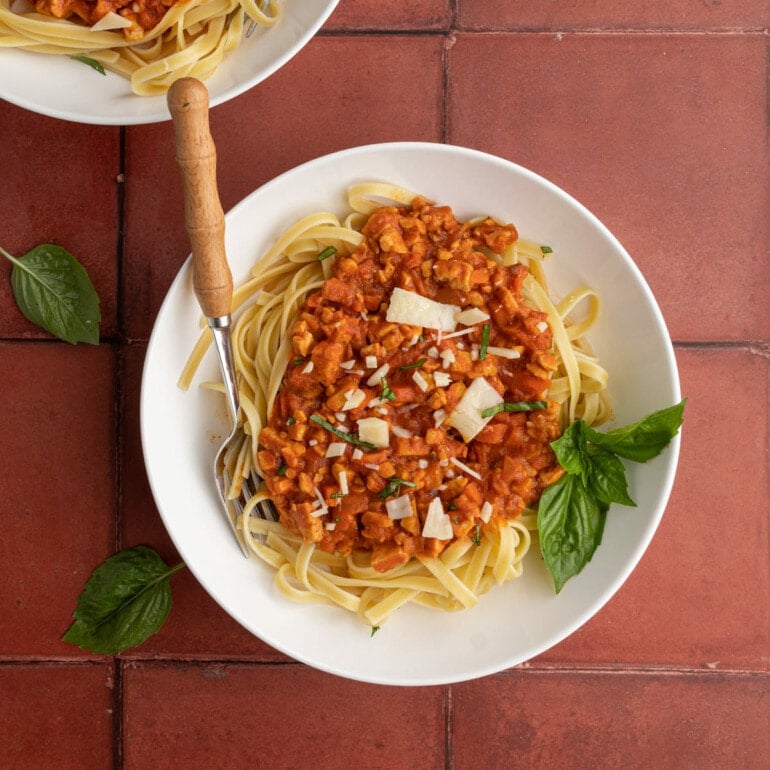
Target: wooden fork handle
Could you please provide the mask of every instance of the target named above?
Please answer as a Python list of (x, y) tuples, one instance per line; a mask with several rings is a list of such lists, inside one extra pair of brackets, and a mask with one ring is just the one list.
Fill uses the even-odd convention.
[(181, 172), (184, 195), (185, 223), (192, 250), (193, 287), (202, 310), (207, 317), (223, 317), (230, 314), (233, 288), (232, 276), (227, 260), (224, 241), (225, 227), (224, 215), (217, 189), (216, 168), (216, 148), (209, 128), (209, 100), (207, 88), (198, 79), (187, 77), (174, 81), (167, 94), (167, 104), (174, 123), (177, 163)]

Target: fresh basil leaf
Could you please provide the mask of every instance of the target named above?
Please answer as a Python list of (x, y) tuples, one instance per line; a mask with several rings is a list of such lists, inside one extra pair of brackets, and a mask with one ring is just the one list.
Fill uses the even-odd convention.
[(95, 570), (78, 598), (77, 606), (73, 614), (75, 620), (61, 640), (98, 654), (115, 654), (142, 643), (161, 628), (167, 617), (171, 607), (170, 577), (185, 566), (183, 562), (170, 568), (155, 551), (143, 545), (123, 550), (109, 558)]
[(586, 477), (587, 485), (591, 492), (598, 500), (607, 504), (615, 503), (635, 507), (636, 503), (631, 498), (628, 493), (628, 484), (623, 463), (615, 454), (596, 446), (589, 453)]
[(0, 247), (0, 253), (13, 263), (11, 281), (14, 297), (20, 310), (28, 320), (63, 340), (73, 344), (81, 342), (97, 345), (99, 341), (99, 324), (100, 320), (99, 299), (85, 269), (68, 251), (58, 245), (44, 244), (33, 249), (21, 258), (15, 258)]
[(679, 430), (683, 421), (683, 415), (686, 399), (677, 404), (655, 412), (630, 425), (604, 433), (586, 427), (586, 436), (588, 440), (609, 450), (624, 458), (640, 462), (644, 462), (658, 455), (670, 442)]
[(595, 499), (587, 490), (580, 476), (567, 474), (546, 489), (540, 499), (538, 513), (538, 526), (541, 550), (547, 567), (553, 578), (556, 592), (559, 593), (568, 580), (579, 573), (591, 559), (602, 538), (607, 510), (607, 505)]
[(577, 420), (568, 426), (560, 438), (550, 444), (559, 463), (568, 474), (582, 474), (585, 469), (585, 459), (587, 452), (584, 430), (585, 426), (582, 420)]

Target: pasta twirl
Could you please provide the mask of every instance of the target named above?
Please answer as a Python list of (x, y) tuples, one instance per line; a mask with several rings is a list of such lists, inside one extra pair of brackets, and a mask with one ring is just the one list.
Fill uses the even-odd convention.
[[(536, 526), (536, 505), (542, 491), (563, 473), (549, 445), (577, 417), (595, 425), (608, 417), (607, 375), (584, 340), (600, 310), (598, 296), (583, 286), (555, 303), (548, 294), (543, 267), (549, 250), (519, 238), (516, 228), (484, 216), (459, 223), (449, 207), (434, 205), (409, 191), (373, 182), (349, 189), (350, 212), (341, 219), (329, 213), (315, 213), (298, 222), (256, 263), (250, 279), (235, 293), (233, 337), (243, 411), (244, 440), (231, 457), (234, 498), (253, 466), (267, 481), (244, 511), (240, 524), (249, 547), (276, 571), (276, 586), (290, 600), (329, 602), (357, 614), (366, 624), (377, 626), (408, 602), (445, 611), (470, 608), (492, 587), (520, 577)], [(205, 329), (179, 381), (187, 388), (210, 340)], [(269, 496), (281, 512), (280, 523), (260, 520), (254, 507)]]

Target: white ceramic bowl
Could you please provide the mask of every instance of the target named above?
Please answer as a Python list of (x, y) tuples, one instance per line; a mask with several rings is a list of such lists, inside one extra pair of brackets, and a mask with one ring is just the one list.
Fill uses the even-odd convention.
[[(0, 98), (32, 111), (52, 117), (89, 124), (120, 125), (146, 124), (170, 119), (164, 96), (147, 97), (133, 95), (128, 80), (113, 73), (102, 76), (86, 65), (65, 56), (54, 56), (0, 47)], [(339, 0), (292, 0), (286, 2), (283, 17), (272, 27), (258, 30), (225, 58), (215, 73), (206, 82), (212, 107), (231, 99), (262, 81), (290, 60), (312, 37), (333, 11)]]
[[(562, 640), (600, 610), (633, 570), (657, 528), (672, 486), (678, 455), (678, 438), (657, 458), (645, 464), (629, 464), (628, 477), (637, 508), (611, 507), (603, 541), (589, 565), (556, 596), (536, 545), (526, 557), (524, 576), (483, 596), (476, 608), (457, 613), (440, 613), (418, 607), (401, 608), (373, 638), (361, 621), (334, 607), (297, 605), (278, 595), (270, 569), (256, 560), (245, 560), (220, 512), (209, 469), (218, 444), (210, 437), (224, 432), (224, 414), (217, 397), (194, 388), (183, 393), (175, 383), (198, 332), (199, 310), (191, 288), (189, 262), (175, 280), (157, 318), (145, 362), (141, 406), (142, 437), (148, 475), (161, 516), (181, 555), (209, 594), (233, 617), (262, 640), (298, 660), (328, 672), (363, 681), (399, 685), (423, 685), (456, 682), (489, 674), (528, 660)], [(227, 248), (236, 281), (245, 277), (253, 260), (284, 228), (305, 213), (317, 210), (345, 211), (345, 190), (350, 183), (375, 179), (402, 185), (453, 208), (459, 218), (485, 213), (513, 222), (522, 235), (553, 246), (555, 257), (548, 270), (553, 295), (587, 282), (601, 293), (604, 305), (600, 327), (590, 340), (607, 369), (618, 426), (680, 401), (678, 376), (671, 342), (656, 301), (636, 265), (611, 233), (577, 201), (545, 179), (508, 161), (472, 150), (437, 144), (397, 143), (362, 147), (323, 157), (285, 173), (252, 193), (227, 215)], [(217, 365), (212, 353), (204, 364), (205, 376), (216, 377)]]

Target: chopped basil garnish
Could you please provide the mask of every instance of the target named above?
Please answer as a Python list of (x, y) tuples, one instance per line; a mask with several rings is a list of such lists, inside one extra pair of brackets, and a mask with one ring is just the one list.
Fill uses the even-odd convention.
[(543, 401), (533, 401), (531, 402), (510, 402), (496, 405), (482, 410), (481, 415), (484, 418), (490, 417), (500, 413), (506, 412), (510, 413), (525, 412), (547, 408), (547, 402)]
[(303, 358), (296, 358), (291, 362), (293, 366), (296, 366), (301, 364), (305, 362)]
[(287, 467), (285, 463), (283, 462), (282, 461), (277, 471), (277, 475), (281, 476), (285, 476), (287, 472)]
[(479, 353), (479, 359), (484, 360), (487, 354), (487, 350), (489, 345), (490, 331), (490, 324), (484, 324), (482, 331), (482, 335), (480, 348)]
[(549, 246), (545, 245), (541, 245), (540, 248), (542, 254), (548, 254), (553, 253), (553, 249)]
[(396, 495), (400, 490), (401, 486), (405, 486), (415, 488), (416, 484), (412, 482), (400, 479), (395, 477), (388, 480), (386, 487), (380, 492), (380, 498), (385, 499), (388, 497)]
[(293, 425), (296, 421), (294, 417), (288, 417), (286, 421), (286, 425), (289, 426)]
[(480, 525), (475, 525), (474, 533), (471, 537), (471, 541), (478, 546), (481, 544), (481, 529)]
[(101, 63), (90, 57), (81, 54), (71, 56), (71, 58), (81, 62), (85, 64), (93, 69), (99, 73), (106, 76), (106, 72), (104, 68)]
[(372, 626), (370, 636), (370, 638), (373, 637), (376, 632), (380, 630), (380, 626)]
[(324, 249), (318, 254), (318, 260), (322, 261), (336, 254), (337, 250), (334, 246), (329, 246)]
[(423, 366), (426, 362), (428, 358), (422, 358), (415, 362), (411, 364), (405, 365), (399, 367), (400, 370), (404, 370), (417, 369)]
[(362, 441), (354, 434), (348, 433), (339, 429), (323, 418), (316, 414), (310, 415), (310, 420), (319, 425), (341, 439), (357, 446), (372, 450), (378, 449), (375, 445), (367, 442)]
[(394, 392), (387, 383), (384, 377), (381, 380), (382, 393), (381, 394), (381, 399), (391, 400), (392, 401), (396, 400), (396, 396)]

